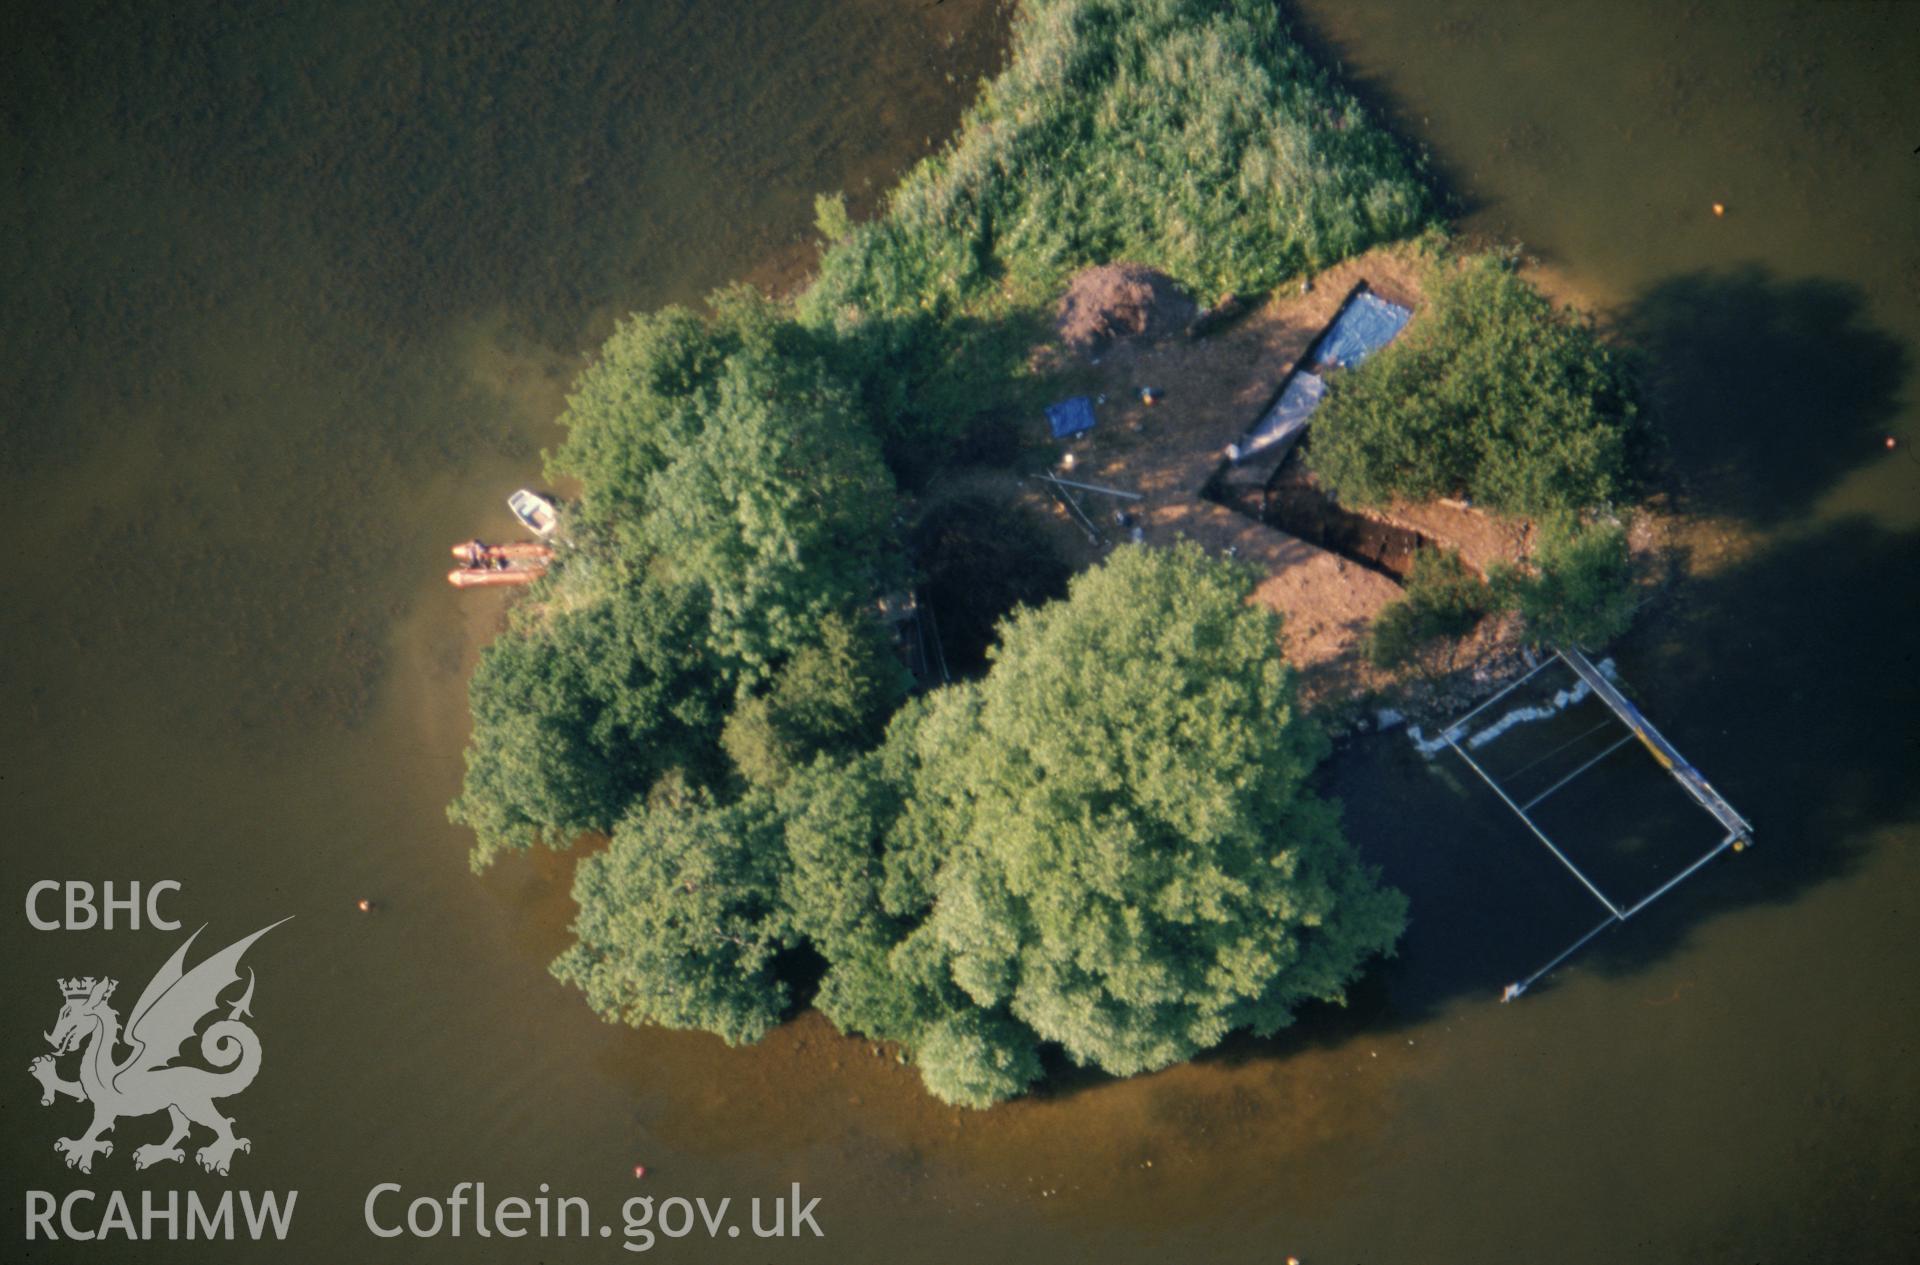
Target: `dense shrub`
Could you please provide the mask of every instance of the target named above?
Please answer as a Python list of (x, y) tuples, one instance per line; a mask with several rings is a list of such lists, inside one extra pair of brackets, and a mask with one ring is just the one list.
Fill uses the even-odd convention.
[(1315, 421), (1310, 454), (1314, 470), (1341, 499), (1357, 505), (1463, 495), (1494, 512), (1531, 515), (1582, 510), (1606, 504), (1628, 492), (1628, 473), (1639, 419), (1634, 382), (1619, 358), (1576, 316), (1559, 310), (1514, 272), (1504, 256), (1485, 255), (1434, 265), (1425, 284), (1425, 307), (1405, 333), (1358, 369), (1336, 376)]
[(1637, 603), (1626, 531), (1616, 523), (1582, 525), (1571, 519), (1558, 519), (1544, 526), (1533, 552), (1530, 571), (1504, 567), (1494, 573), (1493, 584), (1503, 604), (1520, 611), (1530, 638), (1539, 643), (1596, 649), (1626, 631)]
[(1416, 658), (1439, 643), (1455, 640), (1470, 634), (1494, 603), (1486, 583), (1454, 552), (1426, 548), (1417, 554), (1403, 595), (1380, 611), (1368, 634), (1367, 655), (1378, 667), (1393, 668)]
[(715, 742), (730, 686), (701, 653), (707, 611), (697, 591), (641, 579), (576, 610), (525, 610), (508, 630), (485, 648), (468, 689), (473, 723), (461, 795), (449, 806), (449, 818), (475, 831), (474, 865), (481, 868), (500, 851), (540, 844), (564, 849), (583, 831), (608, 831), (658, 778), (674, 770), (705, 778), (718, 768)]

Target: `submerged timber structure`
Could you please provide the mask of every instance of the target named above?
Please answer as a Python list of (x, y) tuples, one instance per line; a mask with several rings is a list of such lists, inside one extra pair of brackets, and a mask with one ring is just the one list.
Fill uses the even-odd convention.
[[(1751, 825), (1621, 692), (1603, 672), (1576, 649), (1558, 651), (1443, 730), (1440, 741), (1472, 769), (1529, 830), (1606, 910), (1606, 917), (1532, 974), (1507, 985), (1501, 1000), (1512, 1001), (1610, 927), (1629, 920), (1729, 849), (1739, 852), (1751, 844)], [(1696, 804), (1716, 821), (1723, 834), (1712, 847), (1630, 904), (1614, 900), (1541, 825), (1532, 811), (1636, 739)], [(1477, 733), (1469, 727), (1477, 719), (1555, 663), (1566, 666), (1577, 680), (1573, 689), (1556, 696), (1555, 710), (1587, 697), (1598, 699), (1612, 718), (1528, 763), (1523, 773), (1596, 734), (1617, 727), (1626, 730), (1592, 756), (1580, 751), (1574, 767), (1522, 801), (1469, 751), (1492, 740), (1517, 721), (1535, 718), (1531, 710), (1512, 713)]]

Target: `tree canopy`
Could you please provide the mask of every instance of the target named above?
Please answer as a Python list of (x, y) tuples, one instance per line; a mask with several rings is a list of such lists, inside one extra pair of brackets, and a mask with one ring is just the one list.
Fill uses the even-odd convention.
[[(1123, 256), (1160, 267), (1200, 292), (1259, 288), (1422, 226), (1429, 203), (1415, 164), (1294, 41), (1266, 0), (1025, 0), (1008, 70), (986, 88), (953, 144), (912, 171), (874, 222), (855, 226), (835, 198), (817, 207), (826, 245), (817, 279), (792, 303), (727, 289), (702, 314), (675, 307), (623, 321), (571, 393), (549, 475), (581, 485), (567, 522), (574, 539), (475, 672), (467, 780), (450, 813), (475, 828), (477, 866), (503, 849), (612, 833), (576, 870), (574, 944), (552, 968), (609, 1020), (709, 1030), (730, 1042), (753, 1040), (808, 1000), (844, 1030), (899, 1043), (942, 1100), (981, 1107), (1026, 1090), (1048, 1049), (1125, 1076), (1191, 1056), (1236, 1028), (1272, 1033), (1306, 1000), (1335, 1001), (1369, 956), (1392, 949), (1405, 912), (1341, 839), (1337, 812), (1305, 783), (1327, 744), (1296, 704), (1273, 615), (1248, 603), (1250, 577), (1195, 550), (1122, 549), (1053, 602), (1008, 617), (983, 677), (910, 699), (874, 602), (905, 579), (896, 481), (913, 488), (946, 453), (1006, 449), (1007, 416), (1032, 414), (1030, 356), (1045, 286), (1072, 268)], [(930, 589), (966, 646), (984, 648), (1002, 611), (1057, 594), (1064, 573), (1026, 557), (1000, 519), (967, 532), (936, 516), (921, 526)]]
[(917, 732), (922, 776), (915, 793), (949, 853), (932, 884), (934, 907), (919, 933), (939, 947), (954, 981), (981, 1009), (1004, 1007), (1042, 1041), (1060, 1044), (1073, 1059), (1125, 1075), (1184, 1060), (1238, 1027), (1270, 1034), (1306, 999), (1337, 1000), (1365, 958), (1390, 949), (1402, 926), (1404, 899), (1378, 886), (1340, 836), (1335, 808), (1306, 790), (1305, 778), (1326, 750), (1324, 736), (1296, 707), (1291, 677), (1278, 652), (1276, 617), (1248, 601), (1249, 576), (1188, 546), (1172, 551), (1129, 547), (1073, 582), (1068, 600), (1014, 615), (1005, 628), (992, 672), (978, 686), (939, 701)]
[(701, 433), (646, 482), (647, 505), (638, 528), (664, 570), (706, 592), (711, 608), (708, 637), (715, 655), (739, 660), (752, 675), (765, 674), (779, 660), (813, 642), (823, 619), (866, 603), (898, 569), (889, 547), (895, 490), (871, 433), (861, 424), (852, 395), (817, 364), (750, 351), (729, 360), (700, 414)]
[(711, 743), (725, 709), (726, 680), (714, 674), (699, 648), (705, 627), (705, 605), (697, 591), (642, 576), (579, 609), (523, 609), (509, 630), (485, 647), (468, 689), (473, 725), (462, 792), (449, 808), (450, 819), (475, 830), (475, 868), (482, 867), (503, 849), (524, 848), (538, 842), (563, 849), (584, 831), (606, 832), (659, 777), (676, 769), (704, 776), (715, 763)]
[(549, 477), (577, 479), (582, 492), (572, 510), (574, 531), (616, 531), (622, 523), (638, 523), (646, 510), (646, 482), (698, 440), (727, 360), (739, 351), (743, 340), (738, 321), (705, 317), (678, 306), (627, 317), (600, 348), (593, 363), (576, 380), (560, 422), (568, 431), (565, 444), (547, 460)]
[(777, 822), (764, 796), (750, 796), (722, 806), (703, 793), (668, 785), (619, 824), (606, 851), (581, 859), (572, 889), (579, 911), (572, 928), (577, 943), (553, 963), (554, 976), (583, 990), (592, 1009), (608, 1020), (710, 1031), (732, 1044), (755, 1041), (780, 1020), (789, 1002), (788, 985), (774, 969), (776, 956), (794, 942), (778, 897), (784, 856)]
[(509, 632), (485, 649), (468, 693), (474, 722), (463, 789), (449, 816), (476, 830), (475, 865), (538, 841), (564, 848), (581, 832), (607, 832), (664, 775), (678, 771), (690, 785), (715, 789), (729, 767), (769, 787), (816, 753), (872, 745), (906, 685), (870, 610), (875, 597), (902, 573), (892, 530), (895, 490), (854, 392), (833, 374), (816, 339), (757, 294), (731, 290), (717, 295), (709, 318), (674, 309), (626, 322), (569, 399), (567, 441), (549, 461), (554, 474), (578, 473), (583, 489), (568, 518), (578, 545), (563, 555)]
[[(1271, 1034), (1306, 1000), (1337, 1001), (1369, 956), (1390, 951), (1404, 923), (1405, 898), (1381, 886), (1340, 835), (1337, 809), (1306, 786), (1327, 741), (1297, 707), (1271, 612), (1248, 601), (1251, 576), (1190, 546), (1164, 551), (1130, 545), (1074, 581), (1065, 600), (1017, 613), (1005, 625), (990, 673), (901, 710), (877, 749), (844, 757), (828, 753), (790, 771), (776, 791), (752, 790), (730, 803), (672, 785), (622, 820), (607, 851), (580, 863), (578, 943), (554, 968), (608, 1018), (711, 1030), (730, 1041), (754, 1039), (813, 983), (813, 1002), (844, 1030), (898, 1042), (914, 1056), (930, 1089), (945, 1100), (979, 1107), (1024, 1090), (1038, 1075), (1043, 1047), (1122, 1076), (1166, 1066), (1210, 1047), (1235, 1028)], [(804, 947), (819, 966), (810, 980), (781, 969), (782, 954)]]
[(740, 699), (720, 738), (737, 771), (751, 783), (772, 788), (821, 753), (847, 755), (873, 746), (912, 680), (892, 651), (887, 631), (868, 614), (850, 617), (831, 612), (818, 623), (817, 641), (800, 647), (775, 673), (768, 691)]
[(707, 635), (713, 653), (760, 677), (813, 638), (820, 619), (868, 601), (883, 582), (898, 575), (891, 529), (895, 492), (858, 385), (844, 378), (828, 343), (801, 327), (784, 309), (743, 286), (713, 295), (711, 316), (674, 308), (625, 320), (575, 387), (561, 420), (568, 439), (547, 461), (550, 476), (579, 478), (582, 491), (571, 518), (574, 533), (598, 541), (629, 567), (651, 567), (704, 592), (709, 608)]

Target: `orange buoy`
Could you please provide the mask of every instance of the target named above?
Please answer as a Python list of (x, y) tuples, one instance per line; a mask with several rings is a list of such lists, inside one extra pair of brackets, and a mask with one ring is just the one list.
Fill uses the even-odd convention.
[(633, 1174), (636, 1179), (640, 1179), (646, 1177), (647, 1169), (644, 1164), (636, 1164), (633, 1169)]
[(1718, 202), (1712, 204), (1712, 212), (1715, 217), (1723, 217), (1726, 210), (1725, 204)]
[(374, 907), (373, 902), (367, 898), (361, 898), (356, 903), (356, 907), (359, 912), (368, 913), (372, 911)]
[(1898, 445), (1898, 441), (1895, 436), (1889, 435), (1884, 439), (1885, 448), (1890, 451), (1895, 450)]

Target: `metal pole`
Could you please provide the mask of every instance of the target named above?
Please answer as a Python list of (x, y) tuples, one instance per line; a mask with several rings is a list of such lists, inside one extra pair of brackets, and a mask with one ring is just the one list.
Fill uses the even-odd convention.
[(1494, 791), (1521, 820), (1528, 828), (1597, 899), (1617, 918), (1622, 917), (1621, 911), (1571, 861), (1491, 777), (1448, 736), (1445, 741)]
[[(1060, 487), (1054, 486), (1049, 489), (1071, 512), (1079, 520), (1091, 543), (1099, 545), (1103, 542), (1099, 532), (1071, 496)], [(1049, 483), (1055, 482), (1048, 479)]]
[(1599, 724), (1556, 746), (1547, 752), (1515, 770), (1510, 771), (1506, 776), (1512, 781), (1547, 760), (1585, 739), (1617, 722), (1617, 718), (1609, 715)]
[(1735, 833), (1729, 833), (1719, 844), (1652, 893), (1634, 905), (1621, 915), (1623, 919), (1632, 917), (1654, 901), (1665, 894), (1705, 865), (1733, 844), (1739, 836)]
[(1690, 796), (1731, 831), (1743, 835), (1751, 835), (1752, 827), (1685, 759), (1648, 719), (1578, 651), (1563, 648), (1556, 653), (1638, 737), (1664, 768), (1679, 781)]
[(937, 626), (937, 622), (931, 602), (924, 609), (926, 617), (927, 628), (931, 636), (938, 661), (943, 684), (952, 682), (944, 652), (943, 642)]
[(1502, 1003), (1509, 1002), (1521, 996), (1537, 981), (1560, 965), (1602, 932), (1622, 919), (1610, 917), (1599, 924), (1556, 957), (1522, 981), (1507, 986), (1502, 995)]
[(1037, 477), (1062, 485), (1136, 501), (1143, 499), (1143, 494), (1125, 491), (1063, 479), (1051, 474), (1042, 474)]
[(1523, 808), (1530, 809), (1563, 787), (1621, 747), (1634, 740), (1634, 735), (1630, 734), (1619, 739), (1604, 750), (1546, 790), (1529, 801)]

